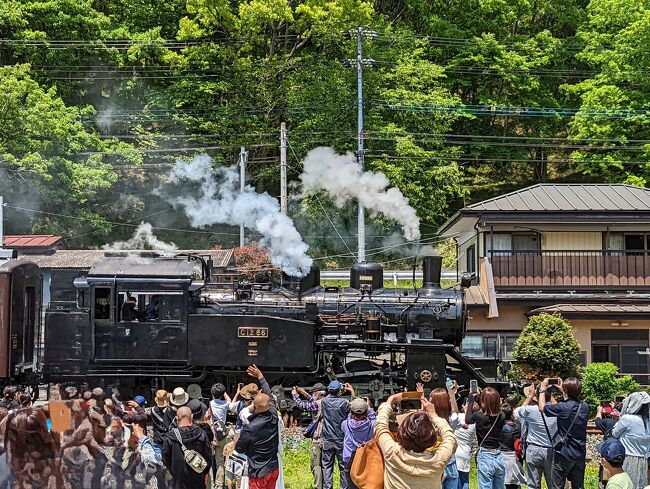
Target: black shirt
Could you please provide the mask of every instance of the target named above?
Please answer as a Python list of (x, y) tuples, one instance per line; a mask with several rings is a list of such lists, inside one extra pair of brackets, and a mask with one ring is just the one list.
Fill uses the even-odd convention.
[(505, 415), (501, 413), (495, 416), (489, 416), (480, 411), (475, 412), (471, 412), (471, 408), (476, 400), (475, 396), (471, 395), (468, 400), (470, 410), (466, 416), (466, 424), (476, 424), (476, 433), (480, 448), (493, 449), (500, 449), (500, 442), (501, 432), (505, 422)]
[(500, 434), (500, 447), (502, 451), (506, 451), (510, 452), (515, 450), (514, 444), (516, 439), (521, 437), (521, 427), (519, 423), (510, 421), (504, 424)]
[(270, 410), (262, 413), (255, 413), (250, 416), (249, 420), (249, 424), (244, 427), (236, 444), (235, 449), (238, 453), (244, 453), (248, 459), (248, 465), (249, 477), (253, 479), (261, 478), (279, 468), (278, 456), (279, 436), (279, 419), (275, 408), (271, 408)]
[(595, 423), (596, 427), (603, 433), (605, 440), (612, 437), (611, 433), (614, 427), (617, 421), (617, 420), (610, 418), (596, 418)]

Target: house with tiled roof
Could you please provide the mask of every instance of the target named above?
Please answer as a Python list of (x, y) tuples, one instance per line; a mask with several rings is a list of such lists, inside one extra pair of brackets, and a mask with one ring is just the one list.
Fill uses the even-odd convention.
[(623, 373), (633, 374), (644, 384), (650, 383), (650, 357), (647, 353), (650, 330), (650, 189), (622, 184), (539, 184), (463, 207), (438, 230), (441, 235), (453, 237), (457, 244), (459, 270), (476, 272), (478, 283), (473, 293), (468, 295), (471, 319), (468, 324), (468, 333), (462, 347), (465, 354), (483, 360), (511, 358), (514, 342), (531, 315), (547, 312), (559, 312), (573, 325), (584, 363), (610, 361), (618, 365)]

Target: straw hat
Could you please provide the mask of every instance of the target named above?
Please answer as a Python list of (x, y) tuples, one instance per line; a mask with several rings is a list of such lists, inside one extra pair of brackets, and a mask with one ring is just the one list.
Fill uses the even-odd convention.
[(169, 394), (165, 389), (161, 389), (156, 392), (155, 398), (154, 400), (157, 406), (161, 408), (167, 407), (169, 404)]
[(259, 388), (257, 384), (251, 383), (246, 385), (241, 389), (240, 393), (240, 397), (246, 400), (252, 400), (259, 392)]
[(189, 396), (185, 390), (181, 387), (178, 387), (173, 390), (170, 402), (173, 406), (179, 407), (187, 404), (189, 400)]

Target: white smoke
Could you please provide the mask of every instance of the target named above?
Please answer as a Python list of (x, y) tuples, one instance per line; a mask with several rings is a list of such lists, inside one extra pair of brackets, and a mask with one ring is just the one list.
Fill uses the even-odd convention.
[(247, 185), (241, 193), (239, 189), (239, 172), (237, 166), (212, 168), (210, 156), (204, 155), (196, 156), (190, 163), (178, 161), (170, 173), (170, 183), (192, 182), (199, 185), (198, 196), (167, 197), (168, 202), (175, 207), (183, 207), (193, 227), (202, 227), (214, 224), (242, 225), (263, 234), (259, 244), (269, 251), (272, 264), (291, 276), (305, 276), (314, 261), (307, 255), (308, 245), (304, 243), (291, 218), (281, 212), (278, 201), (267, 193), (257, 193), (253, 187)]
[(167, 243), (157, 238), (153, 232), (151, 223), (141, 222), (130, 239), (125, 241), (120, 241), (105, 245), (102, 248), (106, 250), (153, 250), (161, 252), (165, 254), (173, 253), (177, 250), (177, 246), (173, 243)]
[(327, 147), (319, 147), (310, 151), (304, 159), (304, 169), (301, 178), (304, 192), (322, 190), (326, 191), (335, 199), (335, 203), (339, 208), (354, 199), (358, 200), (370, 211), (371, 215), (381, 214), (390, 219), (394, 220), (400, 224), (407, 240), (412, 241), (420, 238), (419, 221), (415, 210), (408, 204), (408, 200), (399, 189), (393, 187), (387, 188), (390, 182), (382, 172), (363, 171), (357, 163), (356, 158), (352, 153), (340, 154), (336, 153), (334, 149)]

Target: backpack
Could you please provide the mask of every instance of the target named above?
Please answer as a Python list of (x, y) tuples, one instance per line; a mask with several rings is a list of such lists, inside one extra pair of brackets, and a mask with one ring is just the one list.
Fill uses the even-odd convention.
[(205, 470), (207, 466), (207, 462), (202, 455), (198, 452), (194, 450), (187, 449), (183, 443), (180, 433), (178, 428), (173, 428), (173, 432), (181, 445), (184, 456), (184, 460), (189, 467), (197, 473), (202, 474)]
[(211, 427), (214, 437), (216, 441), (220, 441), (224, 440), (227, 436), (228, 430), (226, 424), (218, 418), (211, 423)]

